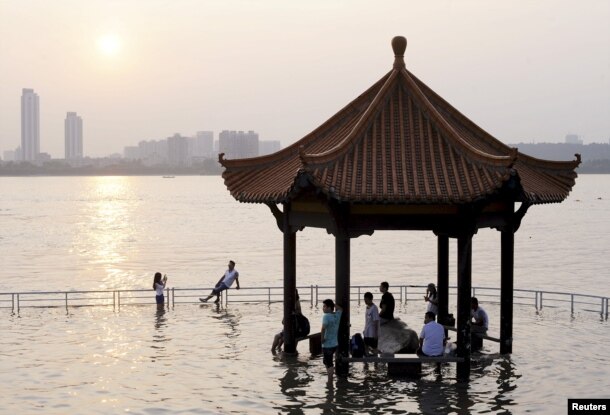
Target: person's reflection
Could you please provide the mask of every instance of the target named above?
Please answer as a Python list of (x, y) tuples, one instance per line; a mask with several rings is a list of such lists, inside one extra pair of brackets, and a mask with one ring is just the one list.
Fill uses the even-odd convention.
[(155, 331), (153, 335), (151, 348), (153, 349), (153, 353), (151, 359), (153, 362), (167, 357), (165, 342), (169, 340), (164, 333), (165, 328), (167, 325), (167, 321), (166, 312), (165, 308), (157, 308), (155, 315), (155, 324), (154, 322)]
[(498, 369), (498, 377), (497, 381), (498, 387), (498, 393), (494, 398), (496, 405), (495, 409), (504, 409), (508, 411), (510, 410), (510, 406), (514, 405), (513, 399), (507, 398), (510, 392), (514, 391), (517, 387), (516, 383), (514, 381), (520, 377), (520, 375), (516, 375), (514, 369), (514, 365), (509, 355), (496, 362)]
[(220, 304), (216, 304), (215, 311), (216, 315), (213, 315), (213, 318), (217, 319), (222, 322), (225, 323), (229, 330), (225, 334), (228, 340), (226, 346), (230, 351), (231, 355), (227, 355), (226, 357), (229, 357), (238, 351), (238, 339), (242, 331), (239, 328), (239, 324), (242, 316), (238, 313), (234, 313), (226, 309), (221, 308)]

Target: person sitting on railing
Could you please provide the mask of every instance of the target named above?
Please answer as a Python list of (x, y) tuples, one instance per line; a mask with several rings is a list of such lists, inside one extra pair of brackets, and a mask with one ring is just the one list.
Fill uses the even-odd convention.
[(239, 279), (239, 274), (235, 268), (235, 262), (231, 259), (228, 264), (228, 268), (227, 270), (217, 283), (215, 287), (212, 291), (210, 295), (205, 298), (200, 298), (200, 302), (207, 302), (212, 296), (216, 295), (217, 299), (214, 301), (217, 305), (220, 301), (220, 293), (225, 290), (229, 289), (234, 282), (236, 282), (236, 289), (240, 289)]
[(159, 272), (154, 273), (153, 288), (156, 292), (156, 303), (158, 308), (162, 308), (164, 304), (164, 291), (167, 281), (167, 275), (161, 276), (163, 275)]
[(485, 310), (479, 306), (478, 299), (475, 297), (471, 297), (471, 333), (479, 333), (486, 334), (488, 329), (488, 316)]
[(419, 347), (417, 351), (417, 355), (434, 357), (443, 355), (446, 341), (444, 327), (435, 321), (435, 314), (429, 311), (425, 313), (424, 324), (425, 322), (419, 337)]

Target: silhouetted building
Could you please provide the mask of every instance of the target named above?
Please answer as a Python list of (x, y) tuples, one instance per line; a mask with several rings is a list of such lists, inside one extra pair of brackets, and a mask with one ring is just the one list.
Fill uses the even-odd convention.
[(75, 113), (77, 112), (68, 112), (65, 121), (65, 159), (68, 160), (81, 159), (83, 156), (83, 129), (82, 118)]
[(246, 133), (242, 131), (230, 131), (224, 130), (219, 135), (219, 152), (225, 154), (225, 158), (229, 159), (240, 158), (249, 158), (258, 156), (259, 146), (259, 139), (258, 134), (253, 131), (249, 131)]
[(169, 165), (184, 166), (188, 165), (188, 139), (176, 133), (175, 135), (167, 139), (168, 159)]
[(569, 134), (565, 136), (565, 143), (570, 144), (583, 144), (583, 140), (579, 138), (579, 136), (575, 134)]
[(213, 148), (214, 142), (213, 131), (198, 131), (195, 136), (191, 139), (192, 147), (191, 151), (189, 151), (189, 155), (194, 158), (212, 158), (214, 153)]
[(260, 156), (277, 152), (281, 149), (281, 145), (280, 141), (276, 140), (268, 140), (266, 141), (259, 141), (259, 156)]
[(22, 91), (21, 104), (21, 142), (22, 156), (21, 160), (30, 161), (36, 161), (40, 151), (39, 116), (39, 97), (33, 90), (24, 88)]

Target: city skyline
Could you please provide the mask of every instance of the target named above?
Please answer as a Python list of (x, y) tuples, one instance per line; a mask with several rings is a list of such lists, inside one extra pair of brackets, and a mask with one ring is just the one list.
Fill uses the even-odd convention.
[(610, 47), (610, 31), (606, 28), (610, 15), (610, 3), (603, 1), (578, 2), (558, 1), (488, 3), (483, 1), (450, 2), (352, 1), (288, 3), (270, 0), (254, 3), (232, 0), (221, 3), (182, 1), (168, 3), (154, 0), (146, 2), (47, 2), (27, 0), (0, 3), (0, 74), (0, 151), (16, 149), (20, 144), (20, 91), (30, 87), (42, 98), (40, 106), (40, 151), (59, 159), (64, 153), (64, 119), (67, 111), (75, 111), (87, 121), (86, 156), (102, 157), (138, 142), (178, 134), (190, 136), (201, 130), (255, 130), (264, 140), (280, 140), (284, 148), (319, 126), (391, 69), (393, 58), (389, 42), (394, 35), (404, 35), (409, 40), (405, 56), (407, 69), (489, 133), (504, 142), (561, 142), (567, 134), (576, 134), (586, 143), (607, 142), (610, 137), (610, 57), (604, 51)]

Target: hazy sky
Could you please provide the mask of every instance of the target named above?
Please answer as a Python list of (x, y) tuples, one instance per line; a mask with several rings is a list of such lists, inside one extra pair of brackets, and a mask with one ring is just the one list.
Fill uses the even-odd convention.
[(381, 78), (392, 66), (391, 37), (401, 34), (409, 39), (405, 59), (408, 69), (478, 125), (506, 143), (522, 141), (562, 141), (567, 133), (579, 134), (586, 142), (608, 142), (610, 131), (610, 0), (437, 1), (377, 0), (119, 0), (0, 0), (0, 152), (20, 146), (20, 98), (22, 88), (33, 88), (40, 97), (41, 151), (63, 158), (64, 120), (68, 111), (76, 111), (84, 120), (84, 154), (95, 157), (123, 151), (123, 146), (180, 133), (189, 136), (200, 130), (213, 130), (216, 136), (223, 129), (258, 131), (262, 140), (281, 140), (284, 146), (304, 136)]

